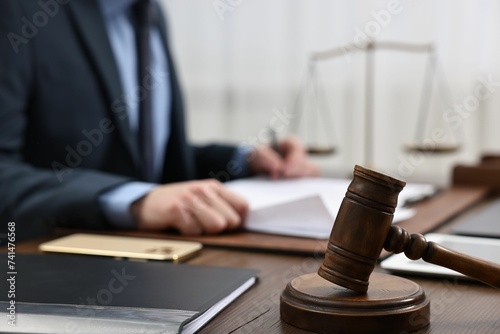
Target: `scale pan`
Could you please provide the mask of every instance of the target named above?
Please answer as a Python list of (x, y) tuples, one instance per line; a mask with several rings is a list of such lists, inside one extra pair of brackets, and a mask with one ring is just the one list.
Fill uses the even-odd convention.
[(321, 146), (309, 146), (307, 149), (307, 153), (311, 155), (329, 155), (334, 154), (336, 150), (335, 147)]
[(418, 152), (434, 154), (439, 154), (452, 153), (457, 151), (460, 149), (460, 145), (451, 143), (447, 144), (438, 144), (424, 143), (412, 142), (405, 145), (406, 151), (409, 152)]

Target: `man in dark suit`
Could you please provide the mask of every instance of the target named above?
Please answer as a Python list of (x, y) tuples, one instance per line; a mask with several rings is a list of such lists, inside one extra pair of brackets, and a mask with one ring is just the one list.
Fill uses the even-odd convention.
[[(199, 180), (219, 175), (235, 178), (257, 173), (290, 177), (317, 174), (317, 169), (307, 161), (304, 149), (297, 140), (286, 139), (281, 142), (282, 157), (266, 146), (256, 148), (247, 160), (248, 152), (229, 145), (212, 145), (197, 147), (187, 144), (181, 94), (168, 46), (164, 19), (157, 4), (150, 0), (1, 0), (0, 5), (0, 191), (2, 198), (0, 205), (0, 218), (3, 226), (14, 220), (19, 237), (29, 237), (45, 232), (52, 226), (96, 228), (123, 227), (159, 230), (173, 228), (183, 233), (215, 233), (240, 226), (248, 209), (246, 202), (214, 180)], [(151, 42), (148, 71), (138, 75), (140, 60), (136, 48), (140, 39), (137, 33), (137, 7), (140, 2), (154, 7), (153, 21), (147, 39)], [(147, 133), (152, 136), (150, 173), (146, 176), (139, 135), (141, 104), (147, 94), (151, 102), (153, 120)]]

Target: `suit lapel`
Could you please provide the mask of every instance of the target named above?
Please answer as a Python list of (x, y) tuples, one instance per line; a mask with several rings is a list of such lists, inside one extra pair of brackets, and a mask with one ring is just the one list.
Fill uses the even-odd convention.
[(70, 13), (72, 17), (73, 21), (91, 61), (95, 68), (97, 74), (103, 85), (108, 101), (108, 108), (121, 137), (132, 157), (137, 169), (140, 170), (140, 154), (138, 144), (133, 135), (130, 129), (127, 110), (117, 110), (116, 105), (124, 106), (124, 103), (119, 103), (123, 95), (123, 92), (118, 69), (114, 57), (112, 49), (107, 36), (106, 29), (100, 10), (99, 5), (96, 0), (73, 0), (68, 3)]

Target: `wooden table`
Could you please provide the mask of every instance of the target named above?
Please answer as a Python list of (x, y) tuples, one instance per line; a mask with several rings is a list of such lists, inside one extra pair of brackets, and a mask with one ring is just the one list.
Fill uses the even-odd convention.
[[(312, 256), (295, 255), (254, 251), (205, 247), (199, 255), (191, 259), (186, 263), (222, 266), (250, 268), (260, 269), (259, 282), (222, 312), (202, 329), (199, 333), (232, 333), (236, 334), (257, 333), (307, 333), (280, 320), (279, 307), (279, 297), (286, 284), (295, 277), (307, 273), (315, 272), (318, 268), (322, 261), (322, 255)], [(410, 278), (422, 286), (431, 301), (431, 325), (419, 333), (500, 333), (500, 291), (478, 283), (459, 281), (451, 279)], [(48, 237), (18, 244), (17, 251), (21, 253), (30, 253), (37, 252), (37, 245), (41, 242), (52, 238)], [(376, 271), (384, 271), (377, 267)]]
[[(198, 239), (206, 245), (199, 255), (187, 261), (187, 263), (221, 266), (251, 268), (260, 270), (258, 283), (223, 311), (202, 329), (199, 333), (230, 333), (234, 334), (259, 333), (308, 333), (281, 321), (279, 309), (280, 295), (287, 283), (296, 277), (308, 273), (316, 272), (323, 259), (323, 253), (318, 247), (324, 250), (327, 241), (282, 238), (280, 242), (270, 236), (261, 235), (253, 236), (243, 235), (238, 238), (233, 235), (218, 237), (203, 237)], [(440, 279), (409, 277), (414, 281), (421, 285), (431, 301), (431, 324), (419, 333), (500, 333), (500, 291), (479, 283), (449, 279)], [(411, 232), (425, 232), (439, 228), (438, 232), (446, 232), (453, 223), (449, 218), (457, 216), (486, 198), (488, 191), (482, 188), (466, 188), (454, 187), (427, 202), (417, 205), (417, 213), (415, 217), (401, 224)], [(54, 235), (18, 244), (16, 248), (18, 253), (37, 253), (39, 243), (58, 237)], [(133, 232), (127, 231), (125, 235), (135, 235), (145, 237), (172, 237), (168, 235)], [(295, 248), (293, 253), (285, 251)], [(376, 271), (384, 271), (376, 266)], [(224, 248), (223, 244), (233, 246)], [(234, 248), (236, 243), (241, 248)], [(449, 224), (443, 225), (447, 220)]]

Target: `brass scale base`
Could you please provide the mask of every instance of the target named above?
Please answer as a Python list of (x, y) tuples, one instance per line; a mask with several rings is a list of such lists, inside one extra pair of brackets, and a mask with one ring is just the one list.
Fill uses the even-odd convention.
[(367, 293), (363, 294), (341, 287), (326, 280), (315, 273), (300, 276), (291, 281), (282, 293), (280, 308), (281, 318), (286, 322), (296, 327), (319, 333), (347, 333), (351, 334), (362, 333), (411, 333), (427, 326), (430, 321), (430, 304), (422, 288), (417, 284), (411, 281), (400, 277), (378, 273), (373, 273), (370, 277), (370, 285)]

